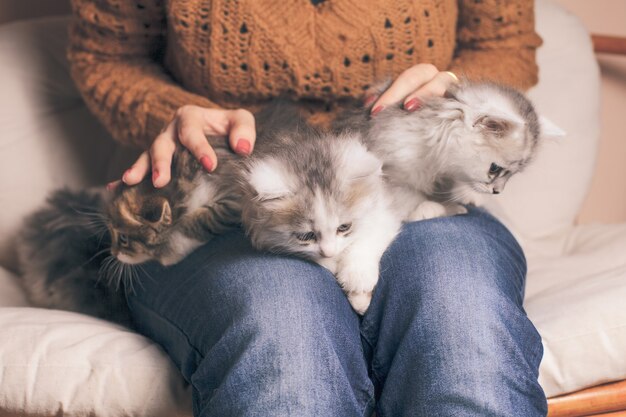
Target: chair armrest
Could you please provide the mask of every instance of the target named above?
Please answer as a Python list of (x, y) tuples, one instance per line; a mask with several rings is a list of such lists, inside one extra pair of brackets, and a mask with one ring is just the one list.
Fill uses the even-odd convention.
[(594, 50), (597, 53), (606, 53), (611, 54), (626, 55), (626, 37), (607, 36), (607, 35), (592, 34), (591, 36)]
[(548, 400), (548, 404), (549, 408), (548, 417), (570, 417), (587, 416), (626, 410), (626, 381), (619, 381), (619, 382), (607, 384), (591, 388), (565, 395), (552, 398)]

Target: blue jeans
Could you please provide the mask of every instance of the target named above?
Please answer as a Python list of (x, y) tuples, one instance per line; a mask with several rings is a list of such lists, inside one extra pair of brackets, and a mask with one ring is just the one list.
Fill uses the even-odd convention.
[(542, 352), (541, 339), (522, 308), (526, 267), (523, 252), (507, 229), (485, 211), (470, 209), (470, 214), (406, 224), (381, 262), (381, 276), (369, 309), (361, 320), (351, 309), (349, 303), (329, 271), (307, 261), (255, 252), (241, 232), (227, 234), (198, 249), (182, 262), (169, 268), (149, 264), (141, 286), (128, 300), (139, 330), (162, 345), (193, 388), (194, 416), (256, 416), (269, 417), (370, 416), (375, 409), (379, 417), (422, 416), (546, 416), (546, 399), (537, 379)]

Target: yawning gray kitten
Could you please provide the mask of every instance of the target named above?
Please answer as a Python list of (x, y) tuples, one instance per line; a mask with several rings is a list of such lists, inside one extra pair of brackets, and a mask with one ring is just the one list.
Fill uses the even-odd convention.
[(292, 114), (275, 132), (266, 132), (265, 145), (257, 146), (255, 152), (245, 165), (242, 175), (243, 192), (242, 207), (242, 223), (256, 248), (282, 254), (291, 254), (316, 262), (333, 272), (356, 312), (362, 315), (369, 305), (373, 290), (378, 280), (380, 258), (399, 230), (400, 222), (392, 211), (382, 176), (380, 160), (366, 149), (357, 133), (323, 134), (312, 129), (302, 122), (293, 123), (298, 118)]
[(345, 117), (336, 124), (337, 129), (358, 126), (365, 134), (368, 148), (383, 160), (385, 176), (392, 190), (395, 207), (404, 221), (412, 221), (467, 212), (461, 204), (476, 202), (479, 193), (499, 194), (503, 189), (508, 179), (528, 165), (535, 155), (543, 138), (561, 136), (563, 132), (547, 120), (538, 116), (529, 100), (514, 89), (486, 82), (474, 83), (467, 82), (451, 87), (445, 96), (427, 99), (418, 111), (410, 112), (404, 110), (401, 105), (391, 106), (372, 117), (362, 116)]

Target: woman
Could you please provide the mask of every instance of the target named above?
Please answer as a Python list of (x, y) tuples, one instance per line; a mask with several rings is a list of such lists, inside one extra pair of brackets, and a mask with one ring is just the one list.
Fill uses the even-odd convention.
[[(545, 416), (547, 403), (536, 378), (542, 354), (541, 339), (522, 308), (526, 263), (519, 245), (501, 223), (481, 210), (470, 210), (470, 214), (407, 224), (381, 261), (381, 276), (370, 307), (362, 319), (355, 314), (331, 274), (320, 267), (295, 259), (256, 253), (240, 232), (219, 237), (171, 268), (150, 268), (141, 289), (127, 300), (139, 330), (161, 344), (193, 387), (194, 416), (369, 416), (375, 408), (379, 416), (500, 415)], [(148, 148), (121, 179), (133, 185), (150, 172), (155, 188), (169, 182), (171, 159), (176, 140), (188, 147), (209, 172), (219, 164), (204, 135), (228, 135), (233, 151), (246, 156), (254, 150), (255, 130), (252, 111), (274, 96), (287, 94), (300, 101), (314, 123), (328, 121), (346, 99), (361, 98), (372, 84), (389, 76), (396, 80), (382, 97), (371, 97), (373, 114), (400, 100), (408, 111), (415, 110), (428, 95), (441, 95), (455, 77), (486, 78), (524, 88), (536, 83), (535, 49), (542, 43), (534, 31), (532, 1), (468, 0), (288, 0), (280, 1), (207, 0), (73, 0), (75, 14), (69, 54), (74, 77), (89, 106), (118, 140)]]

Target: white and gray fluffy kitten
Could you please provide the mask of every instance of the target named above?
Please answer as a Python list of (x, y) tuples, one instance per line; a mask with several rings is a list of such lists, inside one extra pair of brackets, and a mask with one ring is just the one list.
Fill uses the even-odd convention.
[(466, 209), (461, 204), (474, 203), (480, 200), (480, 193), (499, 194), (509, 179), (528, 165), (535, 155), (543, 138), (560, 136), (564, 133), (551, 123), (537, 114), (531, 102), (521, 93), (511, 88), (487, 82), (466, 82), (451, 87), (444, 97), (434, 97), (425, 101), (418, 111), (408, 112), (400, 105), (392, 106), (371, 117), (362, 115), (345, 117), (336, 124), (338, 130), (357, 127), (365, 133), (367, 147), (384, 161), (384, 171), (394, 198), (394, 205), (404, 221), (413, 221), (449, 215), (466, 213)]
[(326, 134), (315, 131), (302, 122), (292, 123), (298, 116), (285, 116), (293, 120), (280, 124), (282, 128), (264, 134), (266, 146), (258, 146), (252, 156), (246, 163), (242, 173), (243, 196), (242, 201), (242, 223), (256, 248), (276, 253), (295, 255), (318, 263), (331, 271), (345, 292), (356, 313), (363, 314), (369, 305), (379, 274), (379, 262), (384, 252), (399, 230), (400, 222), (390, 208), (391, 202), (382, 178), (381, 161), (368, 151), (357, 133)]

